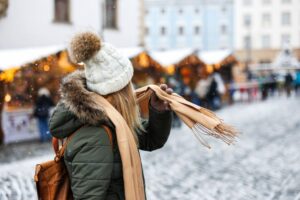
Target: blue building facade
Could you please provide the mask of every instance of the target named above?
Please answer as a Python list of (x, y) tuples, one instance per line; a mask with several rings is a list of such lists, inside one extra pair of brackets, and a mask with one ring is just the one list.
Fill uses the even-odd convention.
[(202, 50), (233, 49), (234, 35), (234, 15), (233, 0), (163, 0), (146, 0), (145, 5), (145, 13), (144, 20), (145, 30), (144, 43), (147, 49), (152, 50), (163, 50), (179, 48), (192, 48)]

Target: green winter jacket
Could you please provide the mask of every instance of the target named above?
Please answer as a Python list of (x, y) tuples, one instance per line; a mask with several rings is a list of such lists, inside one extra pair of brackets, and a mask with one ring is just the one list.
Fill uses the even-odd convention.
[[(91, 92), (86, 89), (84, 72), (80, 71), (76, 71), (65, 78), (62, 83), (61, 88), (61, 92), (62, 98), (52, 115), (49, 122), (51, 135), (58, 138), (66, 138), (75, 132), (69, 143), (65, 152), (65, 162), (71, 181), (71, 186), (73, 193), (74, 199), (105, 200), (121, 200), (125, 199), (123, 180), (121, 159), (117, 144), (116, 136), (113, 124), (107, 118), (100, 105), (95, 102), (90, 97)], [(138, 131), (139, 147), (142, 150), (151, 151), (161, 148), (167, 140), (170, 132), (172, 116), (170, 111), (160, 112), (149, 106), (149, 120), (142, 121), (145, 131)], [(102, 127), (102, 125), (108, 126), (112, 131), (113, 139), (112, 144), (108, 135)]]

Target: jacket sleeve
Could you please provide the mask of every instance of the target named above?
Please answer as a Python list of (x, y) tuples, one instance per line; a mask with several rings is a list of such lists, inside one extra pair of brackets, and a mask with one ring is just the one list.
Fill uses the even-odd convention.
[(143, 122), (144, 131), (137, 131), (138, 136), (139, 140), (139, 148), (142, 150), (148, 151), (152, 151), (160, 148), (163, 147), (167, 140), (169, 136), (171, 128), (172, 118), (172, 111), (165, 111), (161, 112), (156, 110), (156, 109), (151, 106), (150, 101), (149, 104), (149, 119), (144, 121)]
[(71, 183), (71, 187), (73, 194), (75, 200), (105, 200), (110, 183), (112, 174), (113, 164), (113, 150), (108, 136), (104, 129), (99, 127), (86, 127), (82, 128), (82, 134), (77, 134), (73, 137), (68, 145), (67, 150), (65, 154), (65, 158), (66, 166), (68, 166), (68, 172), (70, 173)]

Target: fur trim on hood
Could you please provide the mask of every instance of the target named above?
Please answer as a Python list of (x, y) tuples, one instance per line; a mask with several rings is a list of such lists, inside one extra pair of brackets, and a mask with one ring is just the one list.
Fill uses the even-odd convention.
[(100, 121), (104, 120), (108, 120), (107, 116), (103, 108), (99, 103), (94, 100), (93, 96), (96, 93), (87, 90), (85, 73), (81, 70), (78, 70), (63, 78), (60, 90), (61, 96), (61, 101), (69, 111), (73, 113), (81, 122), (85, 124), (98, 125)]

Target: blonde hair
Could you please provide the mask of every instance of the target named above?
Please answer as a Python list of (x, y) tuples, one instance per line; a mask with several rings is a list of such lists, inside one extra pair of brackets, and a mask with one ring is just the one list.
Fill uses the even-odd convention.
[(136, 99), (136, 97), (134, 92), (132, 83), (131, 82), (122, 89), (114, 93), (110, 94), (106, 96), (107, 100), (118, 110), (123, 117), (127, 123), (131, 131), (132, 132), (137, 145), (138, 145), (138, 137), (136, 131), (136, 129), (140, 130), (144, 130), (141, 119), (140, 114), (139, 108)]

